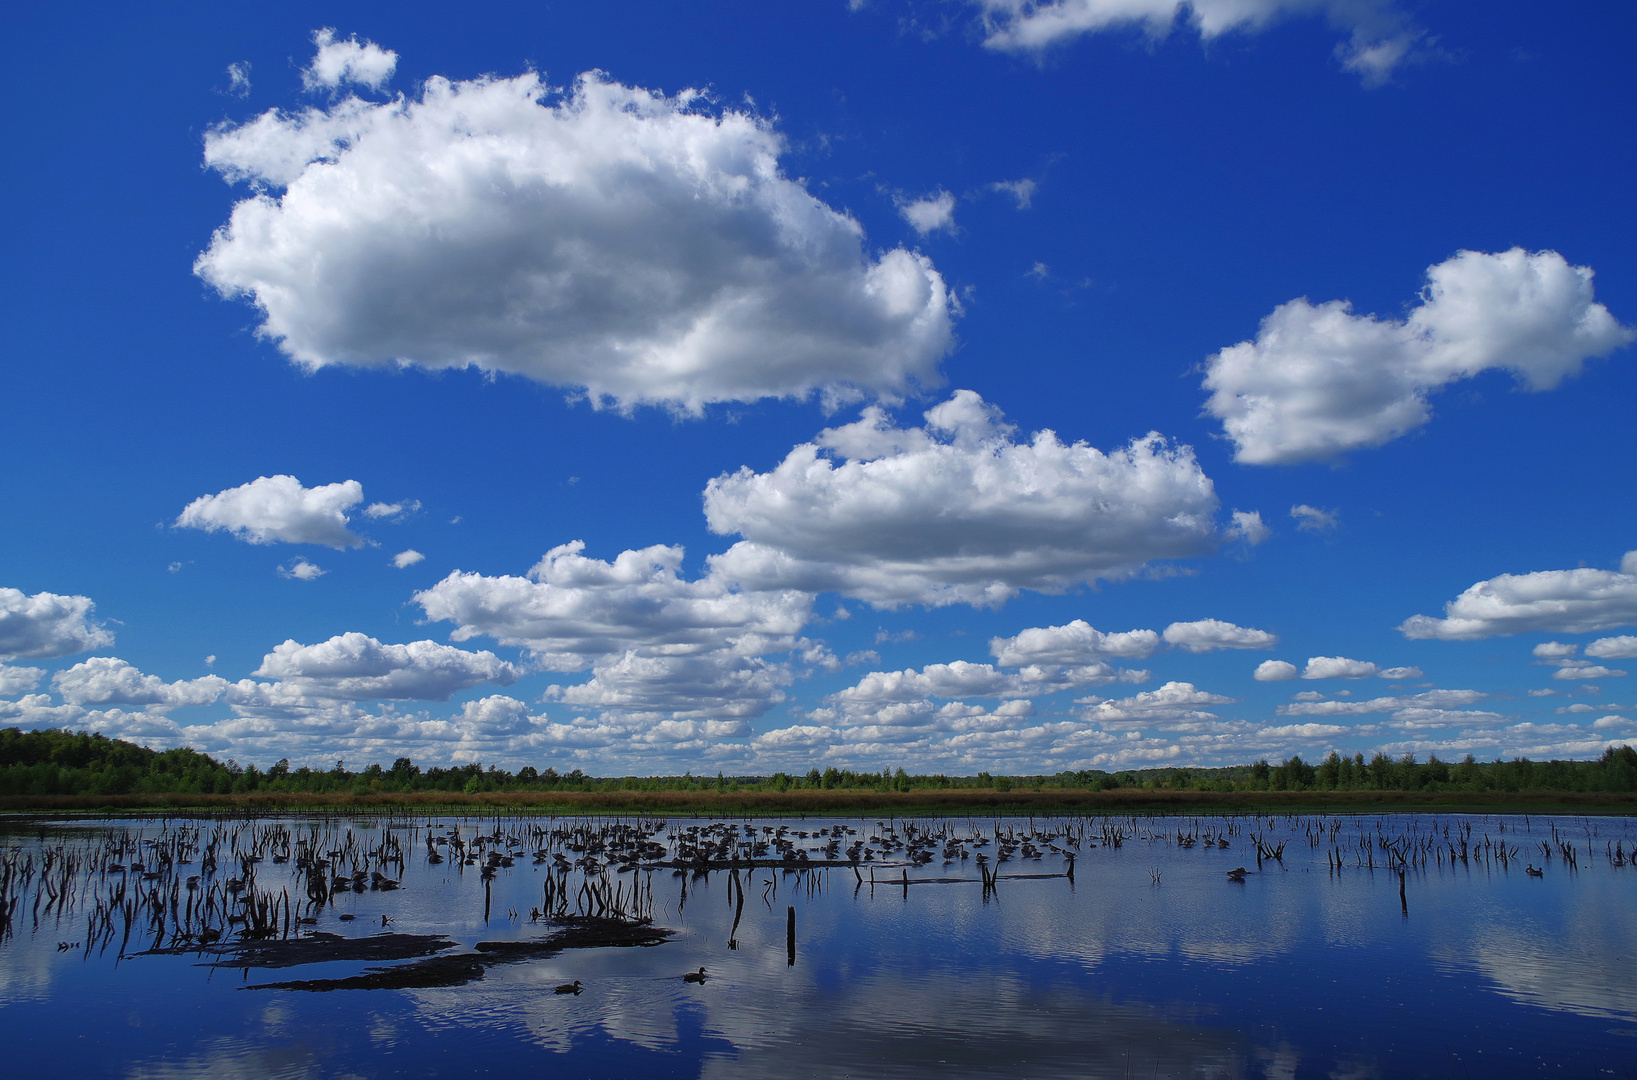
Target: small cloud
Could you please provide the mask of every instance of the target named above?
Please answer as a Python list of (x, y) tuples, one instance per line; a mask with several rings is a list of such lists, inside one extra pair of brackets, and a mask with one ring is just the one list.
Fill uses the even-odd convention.
[(1280, 660), (1270, 660), (1262, 663), (1255, 669), (1253, 678), (1257, 681), (1267, 682), (1286, 681), (1295, 679), (1298, 674), (1298, 670), (1294, 664)]
[(921, 199), (907, 201), (900, 198), (895, 199), (900, 214), (922, 237), (940, 230), (954, 232), (956, 228), (953, 215), (956, 198), (952, 193), (941, 189)]
[(395, 567), (403, 569), (421, 562), (426, 558), (423, 554), (413, 549), (408, 549), (393, 556), (392, 562)]
[(168, 572), (173, 574), (177, 573), (182, 569), (184, 564), (179, 561), (173, 561), (167, 566)]
[(251, 65), (247, 60), (229, 64), (226, 70), (229, 81), (228, 87), (225, 93), (230, 96), (244, 98), (250, 93), (251, 87), (250, 75)]
[(1608, 729), (1608, 728), (1629, 726), (1632, 722), (1629, 718), (1622, 717), (1610, 714), (1593, 721), (1593, 729)]
[(1263, 522), (1259, 511), (1244, 512), (1236, 509), (1232, 511), (1230, 525), (1225, 531), (1225, 536), (1230, 540), (1238, 540), (1249, 546), (1253, 547), (1263, 542), (1272, 535), (1271, 529)]
[(843, 658), (843, 666), (853, 666), (863, 664), (872, 664), (879, 663), (880, 658), (875, 649), (853, 651)]
[(914, 630), (906, 630), (894, 633), (887, 631), (883, 628), (878, 628), (874, 641), (875, 644), (913, 642), (922, 636)]
[(1425, 674), (1420, 668), (1412, 666), (1388, 668), (1379, 672), (1379, 677), (1390, 680), (1409, 680), (1422, 678)]
[(1329, 679), (1333, 678), (1356, 679), (1379, 675), (1381, 671), (1374, 662), (1361, 661), (1339, 657), (1310, 657), (1302, 675), (1302, 679)]
[(1029, 179), (1021, 179), (1014, 181), (1001, 181), (990, 184), (990, 190), (1007, 194), (1014, 198), (1018, 210), (1026, 210), (1030, 208), (1033, 196), (1038, 186), (1035, 180)]
[(1318, 691), (1308, 690), (1292, 695), (1291, 700), (1298, 701), (1315, 701), (1322, 700), (1327, 696)]
[(1528, 695), (1532, 697), (1539, 697), (1552, 696), (1556, 695), (1558, 691), (1551, 689), (1532, 689), (1528, 691)]
[(832, 616), (833, 619), (840, 621), (849, 620), (852, 616), (852, 612), (839, 602)]
[(299, 557), (292, 562), (278, 567), (278, 573), (285, 578), (304, 581), (312, 581), (325, 574), (324, 570), (303, 557)]
[(369, 504), (363, 512), (372, 519), (387, 519), (395, 522), (400, 521), (420, 510), (422, 504), (417, 500), (408, 500), (394, 503), (377, 502)]
[(1041, 261), (1036, 261), (1030, 270), (1026, 272), (1024, 276), (1033, 278), (1039, 281), (1044, 281), (1049, 277), (1050, 271), (1048, 265)]
[(205, 657), (204, 662), (206, 667), (213, 667), (217, 659), (216, 654), (212, 654)]
[(1548, 661), (1556, 661), (1571, 658), (1578, 650), (1578, 645), (1553, 641), (1537, 644), (1532, 651), (1532, 655), (1538, 659)]
[(1553, 678), (1559, 680), (1591, 679), (1596, 678), (1623, 677), (1628, 673), (1624, 670), (1612, 669), (1586, 661), (1561, 661), (1558, 670), (1553, 673)]
[(449, 524), (454, 525), (458, 525), (462, 519), (462, 515), (457, 515), (451, 519), (450, 518)]
[(1327, 511), (1305, 504), (1297, 504), (1290, 509), (1290, 516), (1297, 521), (1297, 530), (1317, 533), (1332, 530), (1338, 525), (1338, 515), (1336, 511)]
[(312, 39), (318, 50), (310, 66), (302, 71), (303, 84), (309, 90), (327, 89), (338, 90), (343, 83), (351, 83), (379, 90), (391, 79), (396, 67), (397, 53), (384, 49), (367, 40), (360, 42), (355, 34), (344, 40), (337, 40), (333, 27), (314, 31)]

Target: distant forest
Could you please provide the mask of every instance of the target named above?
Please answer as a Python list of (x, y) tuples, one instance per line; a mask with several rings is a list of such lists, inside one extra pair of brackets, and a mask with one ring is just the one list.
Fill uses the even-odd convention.
[(565, 774), (526, 766), (514, 773), (476, 763), (450, 768), (417, 766), (407, 757), (350, 771), (340, 759), (333, 769), (293, 768), (284, 760), (265, 770), (217, 760), (189, 749), (157, 751), (97, 734), (0, 728), (0, 795), (254, 794), (463, 792), (774, 791), (833, 789), (875, 792), (962, 789), (999, 791), (1060, 789), (1231, 792), (1296, 791), (1555, 792), (1637, 793), (1637, 751), (1626, 745), (1611, 747), (1595, 761), (1534, 761), (1524, 758), (1478, 763), (1470, 754), (1457, 763), (1427, 758), (1330, 754), (1315, 764), (1294, 756), (1283, 762), (1216, 768), (1157, 768), (1111, 772), (1088, 770), (1042, 775), (911, 775), (901, 768), (870, 772), (813, 767), (804, 774), (775, 773), (770, 776), (593, 777), (575, 769)]

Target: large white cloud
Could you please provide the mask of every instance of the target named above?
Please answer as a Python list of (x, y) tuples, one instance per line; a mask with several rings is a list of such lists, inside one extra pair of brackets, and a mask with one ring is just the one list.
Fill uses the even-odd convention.
[(1190, 622), (1174, 622), (1167, 627), (1163, 634), (1166, 643), (1194, 653), (1202, 653), (1230, 649), (1267, 649), (1275, 646), (1279, 639), (1271, 632), (1245, 627), (1217, 619), (1206, 619)]
[(1601, 659), (1637, 659), (1637, 636), (1629, 635), (1617, 636), (1597, 639), (1586, 646), (1585, 656)]
[(0, 665), (0, 697), (14, 697), (28, 692), (34, 689), (45, 674), (44, 668), (23, 667)]
[(811, 618), (812, 595), (796, 590), (749, 591), (737, 589), (717, 573), (690, 582), (681, 576), (682, 547), (661, 545), (623, 552), (611, 562), (583, 557), (583, 541), (553, 547), (525, 577), (484, 575), (457, 571), (414, 597), (429, 619), (456, 622), (452, 637), (458, 641), (484, 635), (532, 650), (547, 669), (567, 671), (581, 670), (597, 657), (621, 655), (634, 648), (672, 655), (708, 652), (747, 638), (739, 652), (770, 651), (779, 644), (794, 648), (794, 637)]
[(167, 683), (157, 676), (145, 674), (124, 660), (112, 657), (93, 657), (55, 674), (52, 684), (65, 701), (73, 705), (117, 705), (156, 706), (166, 710), (191, 705), (203, 705), (215, 702), (231, 684), (217, 676)]
[[(594, 665), (592, 678), (583, 684), (551, 686), (546, 699), (622, 717), (637, 715), (653, 718), (688, 719), (734, 717), (757, 717), (785, 699), (784, 687), (794, 681), (789, 665), (721, 650), (702, 655), (648, 655), (632, 650)], [(748, 734), (748, 728), (735, 733)]]
[[(339, 549), (361, 546), (366, 542), (348, 529), (348, 510), (363, 500), (362, 486), (356, 479), (306, 489), (294, 475), (262, 476), (248, 483), (211, 495), (201, 496), (186, 506), (175, 522), (176, 527), (226, 532), (254, 545), (280, 542), (316, 544)], [(292, 570), (293, 575), (309, 581), (308, 576)]]
[(91, 598), (41, 592), (30, 596), (17, 589), (0, 587), (0, 660), (25, 658), (48, 659), (112, 645), (114, 636), (102, 626), (90, 621), (95, 605)]
[(1359, 75), (1368, 86), (1381, 83), (1413, 52), (1421, 35), (1389, 0), (969, 0), (984, 11), (985, 46), (1001, 51), (1036, 53), (1087, 35), (1136, 26), (1155, 39), (1166, 37), (1179, 21), (1187, 23), (1205, 42), (1228, 32), (1256, 33), (1284, 17), (1320, 15), (1349, 38), (1335, 48), (1344, 68)]
[(1106, 633), (1097, 630), (1080, 618), (1061, 626), (1027, 628), (1013, 637), (997, 637), (989, 640), (990, 652), (1001, 665), (1010, 666), (1053, 664), (1058, 665), (1078, 665), (1096, 662), (1103, 658), (1143, 659), (1153, 653), (1160, 643), (1160, 636), (1154, 630), (1138, 629), (1124, 632)]
[(705, 491), (706, 518), (712, 531), (746, 538), (712, 562), (716, 571), (756, 589), (783, 585), (815, 592), (832, 589), (886, 608), (906, 603), (997, 605), (1024, 588), (1056, 593), (1094, 580), (1128, 578), (1153, 560), (1206, 555), (1217, 544), (1217, 495), (1188, 447), (1170, 445), (1155, 433), (1108, 454), (1081, 442), (1066, 445), (1049, 429), (1019, 443), (997, 409), (964, 389), (924, 414), (926, 427), (901, 429), (874, 405), (855, 423), (823, 431), (814, 441), (795, 447), (771, 473), (757, 473), (747, 467), (711, 480)]
[(277, 680), (290, 690), (311, 697), (339, 700), (446, 700), (454, 693), (486, 682), (508, 686), (523, 674), (518, 668), (487, 651), (472, 652), (428, 640), (388, 645), (360, 632), (348, 632), (310, 646), (287, 640), (269, 652), (253, 675)]
[(992, 665), (956, 661), (929, 665), (921, 669), (868, 673), (856, 684), (832, 695), (832, 700), (842, 705), (871, 705), (894, 702), (908, 702), (926, 698), (958, 698), (971, 697), (1020, 698), (1050, 694), (1064, 690), (1119, 681), (1144, 681), (1148, 676), (1147, 671), (1119, 669), (1100, 662), (1067, 667), (1029, 665), (1014, 673), (1002, 672)]
[(691, 582), (681, 575), (682, 547), (658, 546), (622, 553), (611, 562), (584, 557), (581, 541), (551, 549), (525, 577), (484, 575), (458, 571), (414, 597), (430, 619), (456, 622), (455, 641), (483, 635), (530, 649), (541, 667), (558, 671), (593, 670), (587, 683), (552, 687), (550, 699), (614, 716), (682, 719), (759, 715), (782, 700), (794, 670), (789, 661), (765, 659), (769, 653), (793, 654), (818, 667), (835, 666), (833, 653), (798, 635), (812, 617), (812, 594), (792, 589), (741, 590), (715, 571)]
[[(262, 311), (261, 331), (301, 366), (480, 368), (583, 391), (595, 405), (657, 403), (695, 413), (708, 403), (821, 393), (835, 401), (872, 393), (889, 399), (939, 380), (938, 364), (951, 347), (957, 303), (929, 259), (902, 248), (871, 255), (858, 222), (822, 202), (780, 170), (784, 141), (767, 120), (715, 105), (697, 90), (669, 97), (590, 74), (559, 90), (531, 72), (513, 78), (429, 79), (419, 96), (372, 104), (352, 97), (297, 113), (272, 112), (206, 136), (205, 161), (230, 180), (249, 180), (259, 191), (239, 203), (196, 263), (196, 273), (226, 296), (248, 298)], [(344, 72), (367, 83), (370, 72), (355, 55)]]
[(1350, 450), (1380, 445), (1422, 426), (1430, 418), (1429, 394), (1448, 384), (1492, 368), (1509, 371), (1528, 389), (1547, 390), (1580, 371), (1586, 358), (1605, 356), (1629, 343), (1634, 335), (1593, 298), (1592, 269), (1572, 266), (1554, 250), (1532, 253), (1516, 248), (1497, 254), (1464, 251), (1428, 269), (1421, 303), (1403, 320), (1355, 315), (1346, 300), (1314, 304), (1304, 298), (1285, 303), (1264, 319), (1256, 339), (1225, 348), (1207, 361), (1204, 388), (1211, 392), (1205, 409), (1221, 421), (1242, 463), (1267, 464), (1327, 459)]
[(1107, 726), (1157, 725), (1176, 730), (1198, 729), (1204, 731), (1220, 719), (1216, 714), (1205, 710), (1203, 706), (1233, 703), (1237, 699), (1201, 690), (1190, 682), (1172, 681), (1153, 691), (1144, 691), (1127, 698), (1089, 703), (1081, 713), (1085, 720)]
[(1501, 575), (1472, 585), (1446, 605), (1443, 620), (1419, 614), (1406, 620), (1398, 629), (1409, 639), (1469, 640), (1527, 632), (1587, 633), (1637, 623), (1637, 550), (1625, 554), (1619, 572), (1587, 568)]

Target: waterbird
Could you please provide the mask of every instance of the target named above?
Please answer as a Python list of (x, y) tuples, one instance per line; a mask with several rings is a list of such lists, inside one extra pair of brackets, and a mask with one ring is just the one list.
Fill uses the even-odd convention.
[(701, 966), (697, 972), (688, 972), (683, 975), (683, 981), (687, 983), (703, 984), (707, 979), (706, 967)]
[(1543, 877), (1543, 870), (1530, 864), (1526, 866), (1526, 873), (1528, 876), (1539, 877)]
[(570, 994), (574, 995), (578, 995), (583, 992), (583, 986), (580, 980), (576, 979), (572, 983), (560, 984), (554, 988), (554, 993), (560, 995)]

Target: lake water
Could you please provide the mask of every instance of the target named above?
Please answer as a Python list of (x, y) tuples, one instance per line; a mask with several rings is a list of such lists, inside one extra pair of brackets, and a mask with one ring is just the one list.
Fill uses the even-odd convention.
[[(10, 934), (0, 945), (0, 1025), (6, 1077), (735, 1076), (1464, 1077), (1637, 1075), (1637, 831), (1629, 819), (1373, 815), (1316, 817), (804, 820), (486, 818), (189, 820), (10, 824), (0, 838), (0, 908), (11, 910)], [(635, 926), (662, 944), (601, 945), (609, 905), (653, 921)], [(573, 930), (593, 945), (514, 951), (493, 943), (540, 943)], [(320, 908), (308, 896), (356, 869), (364, 891), (337, 891)], [(344, 958), (357, 942), (427, 956)], [(241, 932), (259, 922), (266, 939), (243, 952)], [(738, 869), (675, 870), (676, 858)], [(604, 919), (555, 921), (552, 914), (599, 913)], [(1255, 838), (1283, 857), (1258, 860)], [(401, 886), (370, 890), (374, 873)], [(596, 848), (617, 835), (636, 847)], [(224, 935), (201, 948), (202, 927)], [(579, 979), (580, 994), (553, 992)]]

